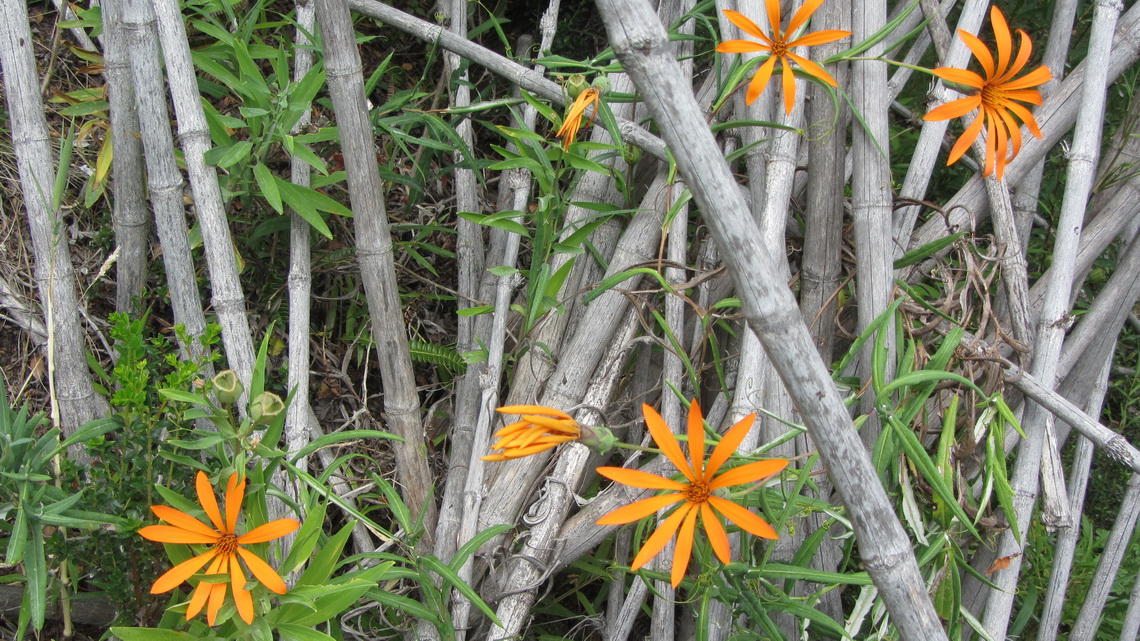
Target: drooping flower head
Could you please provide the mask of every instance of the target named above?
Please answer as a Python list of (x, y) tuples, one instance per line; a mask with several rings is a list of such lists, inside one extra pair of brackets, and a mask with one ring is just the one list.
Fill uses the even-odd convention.
[(227, 585), (231, 586), (237, 612), (246, 623), (253, 623), (254, 609), (251, 593), (245, 589), (247, 579), (238, 561), (239, 557), (255, 578), (276, 594), (285, 594), (286, 585), (277, 572), (262, 559), (241, 546), (267, 542), (295, 531), (300, 526), (296, 520), (288, 518), (275, 520), (239, 536), (235, 532), (244, 494), (245, 479), (239, 483), (237, 474), (232, 474), (227, 485), (224, 519), (206, 473), (199, 471), (196, 480), (198, 500), (213, 527), (173, 507), (157, 505), (150, 507), (155, 515), (170, 525), (154, 525), (141, 528), (138, 533), (146, 539), (156, 542), (211, 546), (207, 551), (177, 565), (157, 579), (151, 589), (152, 595), (170, 591), (206, 567), (205, 574), (223, 577), (219, 582), (201, 580), (195, 588), (186, 613), (188, 621), (206, 607), (208, 624), (213, 625), (225, 599)]
[(590, 86), (580, 92), (572, 104), (560, 129), (556, 132), (556, 136), (563, 138), (563, 147), (566, 151), (575, 140), (582, 123), (582, 119), (587, 108), (592, 104), (595, 108), (594, 112), (590, 117), (587, 126), (592, 123), (597, 114), (597, 109), (602, 90), (595, 86)]
[(782, 63), (784, 105), (787, 115), (792, 112), (796, 92), (794, 76), (790, 62), (794, 61), (808, 74), (834, 87), (838, 84), (823, 67), (790, 51), (796, 47), (824, 44), (852, 35), (850, 31), (836, 30), (827, 30), (806, 34), (794, 40), (789, 40), (810, 18), (824, 0), (807, 0), (793, 16), (786, 31), (781, 32), (781, 15), (780, 0), (766, 0), (767, 15), (773, 32), (771, 36), (764, 33), (755, 22), (736, 11), (724, 10), (725, 15), (737, 27), (760, 42), (745, 40), (730, 40), (717, 45), (716, 50), (723, 53), (769, 52), (770, 56), (756, 71), (749, 85), (745, 100), (749, 105), (759, 97), (766, 87), (774, 70), (777, 60)]
[(637, 571), (659, 553), (676, 532), (677, 537), (671, 573), (672, 586), (678, 586), (690, 561), (696, 523), (699, 516), (715, 554), (724, 563), (731, 562), (728, 536), (717, 515), (722, 515), (734, 524), (758, 537), (776, 539), (778, 534), (768, 523), (742, 506), (713, 493), (722, 488), (761, 481), (781, 471), (788, 465), (788, 461), (780, 459), (748, 463), (717, 474), (754, 424), (755, 414), (745, 417), (726, 432), (705, 463), (704, 429), (702, 414), (695, 399), (690, 406), (688, 421), (689, 460), (663, 418), (651, 406), (643, 405), (643, 414), (652, 437), (662, 452), (677, 468), (686, 480), (679, 481), (636, 470), (614, 467), (599, 467), (598, 473), (619, 483), (640, 488), (672, 491), (668, 493), (640, 500), (610, 512), (596, 522), (601, 525), (621, 525), (642, 519), (679, 502), (679, 507), (660, 523), (633, 560), (631, 569)]
[(562, 443), (578, 440), (582, 433), (581, 426), (565, 412), (554, 408), (532, 405), (517, 405), (497, 408), (498, 412), (510, 415), (520, 415), (520, 420), (504, 427), (495, 433), (495, 437), (499, 439), (491, 448), (500, 452), (482, 457), (485, 461), (499, 461), (524, 457), (553, 448)]
[(1031, 39), (1023, 30), (1018, 29), (1021, 39), (1016, 59), (1011, 62), (1012, 38), (1007, 22), (998, 7), (991, 7), (991, 20), (996, 43), (997, 61), (978, 37), (963, 30), (958, 30), (959, 35), (981, 64), (985, 77), (971, 71), (952, 68), (937, 68), (932, 71), (941, 79), (976, 89), (975, 94), (943, 104), (927, 113), (923, 120), (936, 121), (960, 117), (980, 108), (982, 113), (973, 120), (951, 150), (947, 165), (955, 163), (978, 137), (984, 124), (987, 132), (983, 178), (996, 171), (997, 179), (1002, 180), (1005, 167), (1019, 153), (1022, 142), (1020, 128), (1013, 116), (1017, 116), (1037, 139), (1043, 137), (1032, 114), (1021, 102), (1041, 106), (1042, 100), (1040, 92), (1031, 88), (1049, 81), (1052, 77), (1049, 68), (1043, 65), (1018, 79), (1013, 78), (1025, 68), (1032, 51)]

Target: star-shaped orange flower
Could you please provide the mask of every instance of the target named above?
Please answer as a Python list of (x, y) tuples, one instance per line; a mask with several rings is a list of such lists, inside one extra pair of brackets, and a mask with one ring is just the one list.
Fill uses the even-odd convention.
[(500, 413), (520, 415), (521, 420), (506, 426), (496, 432), (494, 436), (499, 439), (491, 448), (500, 452), (482, 457), (485, 461), (499, 461), (524, 457), (553, 448), (562, 443), (578, 440), (582, 433), (579, 424), (565, 412), (554, 408), (532, 405), (519, 405), (496, 408)]
[[(1016, 59), (1011, 64), (1012, 38), (1007, 22), (998, 7), (991, 7), (991, 18), (997, 49), (997, 63), (981, 40), (964, 30), (958, 30), (959, 35), (977, 58), (985, 73), (985, 78), (971, 71), (953, 68), (935, 68), (933, 73), (944, 80), (977, 89), (975, 94), (943, 104), (927, 113), (923, 120), (937, 121), (960, 117), (980, 108), (982, 112), (967, 128), (951, 150), (947, 165), (955, 163), (978, 137), (984, 124), (987, 130), (986, 149), (983, 177), (988, 176), (996, 169), (997, 181), (1002, 179), (1005, 166), (1019, 153), (1022, 142), (1020, 128), (1013, 116), (1017, 116), (1037, 139), (1043, 137), (1031, 112), (1017, 101), (1040, 106), (1043, 101), (1040, 92), (1032, 88), (1051, 80), (1051, 71), (1044, 65), (1018, 79), (1013, 78), (1024, 69), (1032, 51), (1031, 39), (1023, 30), (1018, 30), (1021, 40)], [(1008, 143), (1012, 141), (1012, 153), (1008, 153)]]
[(755, 22), (736, 11), (724, 10), (725, 15), (735, 25), (749, 35), (762, 41), (730, 40), (717, 45), (716, 50), (723, 53), (740, 53), (765, 51), (771, 54), (755, 73), (749, 85), (746, 95), (746, 104), (751, 104), (761, 95), (769, 81), (777, 60), (782, 63), (784, 105), (788, 115), (792, 112), (795, 98), (795, 80), (790, 61), (796, 62), (807, 74), (835, 87), (838, 83), (823, 67), (790, 51), (796, 47), (824, 44), (852, 35), (850, 31), (836, 30), (827, 30), (806, 34), (792, 41), (787, 40), (807, 23), (812, 14), (821, 6), (823, 0), (807, 0), (793, 16), (785, 32), (781, 32), (781, 15), (780, 0), (766, 0), (767, 15), (773, 32), (772, 37), (765, 34)]
[(704, 427), (701, 411), (695, 399), (690, 406), (688, 421), (689, 461), (685, 457), (681, 446), (661, 416), (651, 406), (643, 405), (643, 413), (650, 433), (663, 454), (677, 467), (686, 480), (679, 481), (636, 470), (614, 467), (598, 467), (599, 474), (625, 485), (674, 492), (644, 499), (612, 511), (596, 522), (601, 525), (621, 525), (639, 520), (677, 503), (682, 504), (661, 523), (634, 558), (631, 569), (637, 571), (659, 553), (673, 536), (678, 532), (671, 573), (672, 587), (678, 586), (690, 560), (697, 518), (699, 514), (713, 550), (722, 563), (730, 563), (729, 540), (717, 514), (758, 537), (776, 539), (778, 534), (768, 523), (742, 506), (713, 493), (719, 489), (763, 480), (783, 470), (788, 464), (787, 460), (777, 459), (748, 463), (716, 475), (742, 441), (754, 422), (755, 414), (747, 416), (726, 432), (705, 464)]
[(580, 128), (582, 119), (586, 110), (591, 104), (595, 105), (595, 110), (586, 126), (592, 123), (597, 114), (597, 104), (600, 100), (601, 90), (595, 87), (590, 87), (583, 90), (572, 104), (561, 127), (555, 135), (564, 138), (563, 145), (565, 151), (573, 143)]
[(157, 505), (150, 507), (155, 515), (170, 525), (154, 525), (141, 528), (138, 533), (149, 540), (165, 543), (210, 545), (207, 551), (175, 566), (160, 577), (151, 588), (152, 595), (168, 592), (190, 578), (208, 564), (205, 574), (226, 577), (221, 582), (200, 581), (193, 592), (186, 614), (188, 621), (207, 606), (207, 621), (212, 626), (225, 599), (227, 585), (231, 585), (237, 612), (246, 623), (253, 623), (254, 609), (252, 595), (245, 589), (246, 578), (237, 560), (239, 556), (250, 572), (271, 591), (283, 595), (287, 586), (274, 569), (259, 557), (240, 546), (268, 542), (295, 531), (300, 525), (295, 519), (278, 519), (238, 536), (235, 531), (244, 495), (245, 480), (238, 482), (236, 473), (231, 475), (226, 490), (224, 520), (207, 475), (199, 470), (196, 480), (198, 499), (213, 527), (173, 507)]

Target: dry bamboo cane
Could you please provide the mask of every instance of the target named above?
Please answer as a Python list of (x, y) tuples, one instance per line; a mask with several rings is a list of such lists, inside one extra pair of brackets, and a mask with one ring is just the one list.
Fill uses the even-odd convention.
[[(68, 30), (71, 35), (80, 46), (89, 51), (94, 52), (98, 52), (98, 47), (81, 27), (75, 27)], [(78, 18), (71, 9), (69, 5), (65, 4), (64, 0), (52, 0), (53, 4), (59, 12), (63, 20), (74, 20)], [(106, 4), (114, 4), (114, 0), (109, 1), (105, 0)], [(106, 28), (105, 35), (107, 35)]]
[[(891, 242), (893, 198), (890, 170), (890, 135), (888, 117), (889, 103), (882, 100), (887, 91), (887, 63), (865, 60), (851, 68), (852, 108), (861, 114), (861, 124), (852, 128), (852, 157), (853, 163), (852, 196), (856, 266), (857, 332), (864, 333), (889, 305), (895, 285), (893, 263), (895, 252)], [(852, 41), (860, 42), (868, 38), (886, 23), (886, 0), (868, 0), (852, 3)], [(881, 432), (874, 394), (865, 394), (861, 401), (861, 410), (868, 417), (859, 431), (867, 451), (873, 450)], [(885, 361), (885, 383), (893, 379), (896, 348), (894, 322), (892, 318), (880, 329), (888, 355)], [(872, 356), (876, 341), (868, 340), (860, 352), (857, 370), (860, 380), (871, 380), (873, 367)], [(878, 57), (886, 48), (881, 41), (866, 52), (868, 58)]]
[(114, 223), (116, 242), (120, 252), (116, 267), (116, 311), (134, 316), (140, 312), (142, 305), (135, 303), (142, 293), (146, 278), (149, 221), (144, 192), (143, 155), (141, 140), (134, 133), (139, 131), (138, 115), (130, 66), (128, 45), (121, 14), (123, 1), (104, 2), (102, 6), (105, 39), (104, 72), (109, 94), (112, 150), (113, 204), (112, 218)]
[(878, 586), (902, 639), (930, 641), (947, 638), (929, 599), (910, 544), (882, 488), (829, 375), (818, 356), (787, 287), (780, 281), (774, 260), (763, 251), (745, 205), (705, 123), (704, 117), (666, 46), (665, 35), (645, 1), (600, 0), (598, 6), (616, 54), (640, 90), (707, 220), (733, 276), (751, 329), (759, 335), (812, 434), (850, 516), (867, 570)]
[[(1024, 143), (1017, 159), (1006, 167), (1004, 180), (1013, 185), (1019, 184), (1033, 166), (1060, 141), (1076, 121), (1081, 110), (1080, 95), (1088, 65), (1083, 60), (1058, 87), (1053, 96), (1034, 114), (1042, 134), (1041, 140), (1023, 133)], [(908, 250), (925, 245), (960, 229), (971, 229), (989, 215), (989, 204), (982, 179), (975, 175), (943, 207), (947, 217), (933, 216), (910, 236)], [(1140, 5), (1134, 5), (1119, 20), (1107, 65), (1107, 81), (1112, 82), (1140, 56)], [(920, 279), (945, 252), (939, 252), (932, 260), (908, 271), (907, 280)]]
[[(908, 162), (908, 170), (900, 191), (900, 197), (904, 199), (923, 199), (943, 144), (948, 121), (924, 121), (914, 151)], [(899, 256), (907, 246), (921, 207), (914, 205), (900, 208), (894, 215), (894, 238)], [(974, 34), (979, 32), (990, 0), (966, 0), (956, 28)], [(940, 60), (940, 66), (963, 68), (970, 58), (970, 53), (961, 37), (952, 37), (947, 55)], [(930, 93), (930, 106), (934, 107), (954, 99), (958, 96), (949, 90), (940, 81), (935, 83)], [(940, 23), (935, 19), (928, 27), (933, 32)]]
[(154, 215), (155, 227), (163, 253), (163, 265), (175, 323), (183, 325), (192, 341), (182, 347), (192, 360), (201, 361), (204, 356), (203, 347), (197, 339), (205, 332), (206, 322), (189, 242), (185, 208), (183, 204), (184, 179), (177, 165), (160, 63), (161, 59), (152, 4), (146, 0), (120, 0), (117, 4), (123, 20), (138, 116), (138, 130), (144, 152), (150, 200)]
[[(1058, 363), (1067, 323), (1065, 317), (1069, 309), (1069, 294), (1075, 275), (1075, 265), (1082, 223), (1095, 169), (1106, 98), (1107, 64), (1116, 23), (1121, 6), (1118, 0), (1114, 3), (1099, 2), (1095, 11), (1081, 101), (1084, 117), (1077, 122), (1063, 202), (1058, 224), (1052, 262), (1053, 273), (1039, 318), (1032, 373), (1050, 390), (1056, 383)], [(1030, 404), (1023, 423), (1029, 438), (1022, 443), (1010, 480), (1018, 532), (1010, 530), (1001, 536), (997, 553), (998, 557), (1012, 556), (1010, 565), (991, 579), (998, 588), (991, 591), (983, 621), (984, 628), (997, 638), (1004, 639), (1014, 602), (1014, 593), (1024, 556), (1017, 555), (1023, 550), (1039, 485), (1042, 456), (1051, 434), (1051, 417), (1040, 405)]]
[[(1048, 589), (1045, 597), (1036, 641), (1055, 641), (1063, 609), (1075, 548), (1082, 532), (1078, 524), (1072, 524), (1059, 532), (1056, 544)], [(1090, 440), (1080, 437), (1072, 464), (1069, 485), (1070, 508), (1073, 514), (1082, 514), (1094, 447)], [(1090, 416), (1098, 416), (1107, 390), (1107, 379), (1111, 370), (1112, 358), (1102, 358), (1101, 372), (1097, 377), (1098, 385), (1086, 400), (1086, 407)]]
[[(211, 283), (213, 307), (222, 330), (222, 338), (228, 364), (238, 375), (248, 391), (255, 358), (246, 312), (244, 294), (239, 280), (233, 245), (215, 168), (206, 164), (204, 155), (211, 145), (179, 3), (175, 0), (156, 0), (153, 4), (181, 143), (193, 194)], [(245, 401), (239, 400), (239, 409), (244, 411)]]
[[(3, 0), (0, 5), (0, 53), (12, 138), (35, 259), (35, 277), (48, 328), (47, 352), (54, 422), (66, 437), (90, 420), (107, 415), (107, 403), (94, 392), (84, 353), (84, 342), (69, 246), (61, 213), (53, 200), (55, 177), (48, 126), (40, 92), (26, 5), (22, 0)], [(72, 458), (81, 458), (84, 452), (82, 444), (69, 449)]]
[(404, 440), (394, 445), (403, 498), (414, 519), (422, 522), (425, 533), (423, 544), (430, 550), (436, 519), (436, 506), (432, 497), (432, 475), (428, 467), (419, 403), (400, 304), (393, 257), (393, 246), (387, 220), (381, 180), (377, 169), (375, 148), (364, 95), (361, 64), (347, 4), (344, 0), (316, 0), (316, 13), (322, 36), (329, 89), (334, 105), (345, 163), (357, 243), (357, 253), (370, 314), (373, 339), (376, 344), (384, 390), (384, 405), (388, 429)]
[[(558, 104), (562, 102), (562, 88), (534, 70), (517, 63), (446, 30), (441, 26), (422, 20), (375, 0), (348, 0), (352, 10), (363, 15), (379, 19), (388, 24), (426, 42), (440, 46), (488, 69), (529, 92)], [(623, 140), (638, 147), (663, 161), (669, 161), (660, 140), (630, 120), (618, 118)]]
[(1120, 641), (1136, 641), (1137, 637), (1140, 632), (1140, 580), (1136, 580), (1131, 593), (1128, 606), (1122, 624), (1122, 632), (1120, 637)]
[[(554, 572), (548, 561), (559, 542), (557, 538), (566, 514), (574, 502), (575, 490), (581, 485), (591, 453), (584, 445), (572, 443), (560, 449), (553, 473), (545, 479), (537, 502), (531, 506), (525, 519), (532, 524), (522, 550), (510, 568), (510, 575), (505, 584), (504, 598), (500, 602), (495, 614), (504, 627), (492, 626), (487, 639), (517, 638), (531, 617), (531, 609), (537, 598), (537, 593)], [(606, 406), (623, 373), (633, 337), (639, 326), (636, 313), (629, 309), (609, 346), (583, 399), (584, 405), (597, 407)], [(587, 426), (600, 423), (602, 417), (589, 409), (578, 412), (578, 420)]]
[(1069, 638), (1072, 641), (1090, 641), (1094, 638), (1103, 615), (1104, 605), (1111, 590), (1124, 555), (1127, 550), (1140, 513), (1140, 474), (1133, 474), (1129, 480), (1120, 510), (1100, 558), (1090, 587), (1086, 594)]

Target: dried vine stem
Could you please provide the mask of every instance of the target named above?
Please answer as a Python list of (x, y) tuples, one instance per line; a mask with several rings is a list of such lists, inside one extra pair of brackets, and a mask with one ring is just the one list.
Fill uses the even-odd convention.
[[(194, 200), (211, 284), (213, 307), (220, 325), (228, 366), (236, 371), (248, 391), (255, 359), (252, 340), (247, 319), (244, 294), (239, 278), (228, 221), (224, 208), (216, 169), (206, 163), (204, 156), (211, 144), (179, 2), (175, 0), (155, 0), (153, 4), (166, 67), (169, 86), (175, 110), (178, 135), (181, 143)], [(246, 391), (240, 401), (237, 406), (244, 412)]]
[(750, 327), (760, 338), (808, 426), (849, 513), (864, 561), (903, 639), (944, 640), (947, 636), (929, 599), (910, 544), (873, 469), (857, 433), (799, 315), (795, 302), (772, 259), (758, 243), (758, 232), (691, 91), (686, 85), (666, 44), (664, 31), (645, 1), (599, 0), (598, 5), (616, 55), (641, 91), (705, 217), (735, 280)]
[[(26, 5), (22, 0), (3, 0), (0, 4), (0, 55), (13, 144), (35, 258), (35, 278), (47, 320), (49, 384), (52, 396), (52, 419), (66, 437), (90, 420), (106, 416), (108, 408), (104, 399), (95, 393), (85, 358), (75, 280), (64, 222), (53, 196), (56, 175), (45, 109), (41, 99)], [(80, 444), (69, 450), (73, 457), (79, 457), (84, 450)]]
[(384, 390), (384, 404), (388, 429), (404, 440), (395, 444), (398, 477), (402, 485), (403, 498), (414, 519), (422, 519), (426, 534), (423, 544), (430, 550), (436, 519), (436, 507), (431, 495), (432, 475), (428, 467), (420, 409), (400, 303), (393, 259), (393, 246), (388, 224), (381, 181), (376, 164), (376, 152), (364, 94), (362, 69), (347, 3), (343, 0), (316, 0), (316, 13), (323, 40), (329, 90), (333, 101), (345, 164), (357, 243), (357, 254), (371, 319), (373, 338), (376, 344)]
[[(1065, 317), (1070, 307), (1069, 296), (1076, 273), (1076, 260), (1082, 224), (1094, 175), (1106, 100), (1107, 64), (1116, 24), (1122, 5), (1111, 0), (1098, 2), (1094, 13), (1085, 80), (1082, 88), (1081, 111), (1086, 115), (1077, 122), (1069, 168), (1051, 263), (1053, 272), (1039, 318), (1032, 372), (1048, 390), (1056, 385), (1062, 343), (1067, 325)], [(1005, 638), (1014, 602), (1014, 593), (1024, 556), (1018, 554), (1024, 547), (1039, 485), (1042, 457), (1052, 445), (1052, 418), (1040, 404), (1029, 404), (1023, 421), (1028, 437), (1022, 444), (1010, 480), (1014, 494), (1013, 503), (1019, 532), (1008, 531), (1001, 536), (997, 553), (999, 557), (1011, 556), (1010, 566), (992, 578), (997, 588), (991, 591), (983, 621), (985, 627), (995, 638)]]

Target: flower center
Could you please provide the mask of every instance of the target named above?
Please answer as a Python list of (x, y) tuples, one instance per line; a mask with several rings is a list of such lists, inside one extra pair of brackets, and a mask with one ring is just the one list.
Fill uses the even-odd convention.
[(215, 545), (218, 555), (224, 557), (229, 557), (234, 555), (238, 546), (237, 537), (233, 534), (224, 534)]
[(988, 105), (995, 106), (1001, 105), (1005, 100), (1003, 91), (998, 87), (987, 83), (983, 87), (980, 94), (983, 103)]
[(772, 55), (778, 57), (782, 57), (786, 56), (787, 52), (787, 45), (782, 41), (777, 40), (774, 44), (772, 48)]
[(698, 481), (698, 482), (689, 484), (684, 491), (687, 501), (692, 504), (703, 504), (708, 500), (710, 493), (709, 487), (706, 483)]

